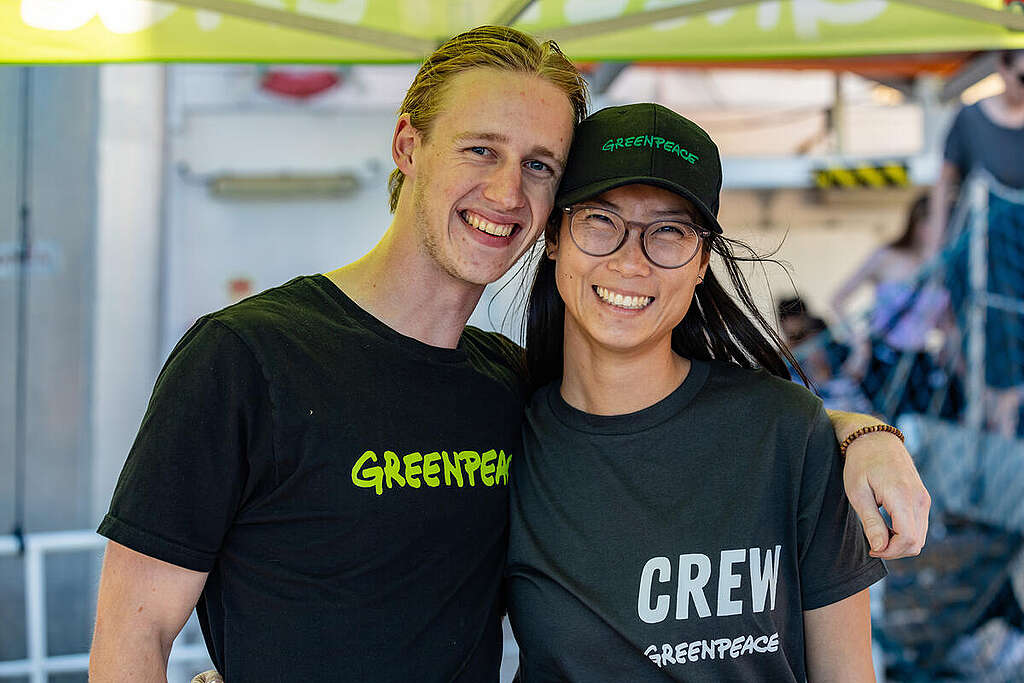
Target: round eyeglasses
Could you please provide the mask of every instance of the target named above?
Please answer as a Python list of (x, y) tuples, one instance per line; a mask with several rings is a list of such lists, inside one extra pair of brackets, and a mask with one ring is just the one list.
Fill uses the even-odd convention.
[(589, 255), (597, 257), (608, 256), (622, 247), (628, 236), (628, 225), (635, 225), (641, 229), (641, 249), (647, 259), (656, 266), (667, 269), (680, 268), (690, 262), (698, 253), (702, 241), (710, 237), (710, 232), (689, 221), (681, 220), (660, 220), (648, 224), (628, 222), (615, 212), (604, 208), (586, 205), (577, 205), (563, 209), (569, 218), (569, 229), (572, 240), (580, 250)]

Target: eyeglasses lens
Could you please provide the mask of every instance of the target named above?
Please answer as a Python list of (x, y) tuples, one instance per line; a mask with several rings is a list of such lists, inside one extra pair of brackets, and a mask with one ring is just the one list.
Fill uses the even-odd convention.
[[(647, 226), (643, 233), (643, 245), (647, 256), (655, 265), (666, 268), (675, 268), (684, 265), (692, 259), (699, 249), (701, 238), (694, 227), (682, 221), (662, 221)], [(616, 251), (625, 241), (626, 225), (621, 217), (612, 212), (590, 207), (581, 207), (573, 213), (570, 223), (570, 235), (579, 248), (591, 256), (606, 256)]]
[(686, 263), (693, 258), (699, 248), (700, 238), (694, 229), (685, 223), (667, 222), (653, 225), (645, 231), (644, 236), (646, 249), (650, 258), (655, 264), (665, 267), (678, 267)]
[(625, 226), (621, 218), (615, 214), (591, 208), (583, 207), (573, 214), (570, 229), (571, 235), (581, 249), (590, 255), (599, 256), (607, 255), (616, 250), (620, 243), (625, 230)]

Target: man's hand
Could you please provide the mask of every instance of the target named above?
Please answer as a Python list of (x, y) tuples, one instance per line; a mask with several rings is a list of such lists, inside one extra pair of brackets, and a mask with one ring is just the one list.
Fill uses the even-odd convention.
[[(857, 437), (847, 448), (843, 477), (845, 489), (851, 505), (860, 519), (871, 548), (871, 555), (885, 560), (917, 555), (923, 547), (928, 527), (928, 517), (931, 501), (908, 452), (897, 436), (887, 432), (874, 432)], [(881, 423), (871, 416), (835, 411), (829, 411), (837, 437), (840, 441), (859, 427)], [(884, 506), (892, 520), (893, 527), (890, 532), (878, 510), (879, 506)]]

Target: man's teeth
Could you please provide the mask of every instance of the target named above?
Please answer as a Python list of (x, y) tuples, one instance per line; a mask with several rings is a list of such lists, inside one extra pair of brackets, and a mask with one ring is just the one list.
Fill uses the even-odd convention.
[(481, 217), (474, 214), (468, 211), (464, 211), (462, 215), (466, 222), (476, 228), (488, 234), (500, 237), (506, 237), (511, 234), (516, 224), (494, 224)]
[(631, 309), (641, 309), (647, 306), (653, 299), (653, 297), (643, 296), (625, 296), (621, 294), (615, 293), (603, 287), (597, 286), (595, 290), (599, 297), (605, 302), (622, 308)]

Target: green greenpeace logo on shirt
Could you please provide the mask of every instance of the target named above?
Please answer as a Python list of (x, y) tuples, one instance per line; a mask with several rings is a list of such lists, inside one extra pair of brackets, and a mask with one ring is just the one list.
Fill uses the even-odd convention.
[(603, 151), (613, 152), (621, 148), (634, 147), (652, 147), (686, 160), (691, 164), (695, 164), (700, 159), (697, 155), (681, 147), (678, 143), (660, 137), (643, 134), (631, 137), (610, 139), (601, 147)]
[(352, 481), (357, 487), (374, 489), (377, 495), (382, 495), (386, 486), (390, 491), (394, 486), (416, 488), (423, 486), (434, 488), (441, 486), (452, 487), (491, 487), (502, 484), (507, 485), (510, 459), (502, 450), (491, 449), (482, 453), (473, 450), (432, 452), (424, 455), (418, 452), (410, 453), (401, 458), (393, 451), (384, 451), (382, 464), (374, 451), (368, 450), (355, 462), (351, 473)]

